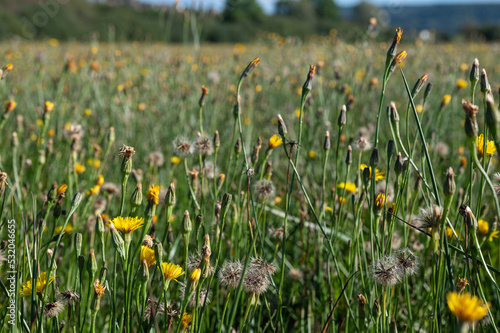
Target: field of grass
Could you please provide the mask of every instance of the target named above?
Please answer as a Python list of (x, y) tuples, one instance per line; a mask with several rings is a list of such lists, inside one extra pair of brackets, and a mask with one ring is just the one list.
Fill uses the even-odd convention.
[[(394, 53), (389, 52), (392, 40), (379, 44), (363, 38), (358, 44), (346, 44), (333, 34), (304, 43), (270, 34), (251, 45), (203, 45), (199, 48), (143, 43), (117, 44), (38, 42), (1, 45), (3, 73), (0, 94), (6, 108), (0, 121), (0, 238), (0, 312), (2, 332), (423, 332), (498, 332), (500, 313), (500, 255), (498, 223), (500, 178), (495, 175), (498, 165), (498, 78), (500, 71), (496, 56), (499, 44), (430, 44), (405, 42), (404, 34)], [(480, 61), (476, 71), (471, 71), (475, 57)], [(480, 71), (487, 70), (489, 84)]]

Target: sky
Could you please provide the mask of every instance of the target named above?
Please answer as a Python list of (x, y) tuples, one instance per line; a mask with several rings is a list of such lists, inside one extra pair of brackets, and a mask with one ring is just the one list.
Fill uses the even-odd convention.
[[(500, 0), (427, 0), (370, 0), (368, 1), (379, 6), (395, 6), (406, 5), (410, 6), (419, 5), (452, 4), (463, 4), (486, 3), (500, 3)], [(213, 8), (217, 10), (221, 10), (225, 4), (225, 0), (181, 0), (182, 4), (189, 6), (194, 2), (198, 4), (202, 4), (206, 8)], [(257, 0), (267, 13), (272, 13), (274, 9), (274, 5), (279, 0)], [(337, 5), (345, 7), (353, 6), (361, 2), (361, 0), (336, 0)], [(144, 2), (159, 4), (173, 4), (175, 0), (140, 0)], [(239, 0), (231, 0), (235, 2)]]

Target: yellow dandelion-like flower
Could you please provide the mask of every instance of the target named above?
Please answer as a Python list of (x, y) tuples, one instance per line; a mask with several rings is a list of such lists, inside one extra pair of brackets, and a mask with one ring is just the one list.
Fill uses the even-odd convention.
[[(55, 276), (51, 276), (47, 281), (47, 273), (43, 271), (37, 279), (36, 284), (36, 292), (38, 293), (42, 293), (45, 289), (45, 287), (51, 283), (55, 278)], [(32, 293), (32, 280), (30, 279), (21, 284), (20, 289), (20, 295), (21, 297), (30, 296)]]
[(75, 170), (77, 174), (81, 174), (81, 173), (85, 172), (86, 168), (85, 166), (79, 163), (76, 163), (75, 168)]
[(375, 200), (375, 207), (377, 210), (381, 210), (384, 207), (387, 200), (384, 193), (378, 193)]
[(123, 217), (119, 216), (110, 221), (114, 226), (117, 230), (119, 230), (124, 234), (128, 234), (135, 230), (140, 228), (142, 227), (144, 223), (144, 219), (143, 218), (133, 217)]
[(491, 242), (493, 242), (494, 238), (499, 238), (500, 231), (496, 230), (494, 231), (490, 234), (490, 235), (488, 239)]
[(279, 136), (275, 134), (269, 139), (269, 143), (268, 144), (270, 149), (273, 149), (283, 144), (282, 138)]
[(93, 284), (95, 295), (99, 300), (103, 295), (104, 295), (106, 287), (104, 284), (100, 284), (100, 283), (99, 279), (96, 279)]
[(68, 187), (68, 185), (67, 184), (63, 184), (59, 186), (57, 190), (57, 195), (60, 195), (61, 193), (65, 193)]
[(1, 69), (5, 72), (8, 72), (12, 70), (14, 67), (14, 65), (10, 63), (6, 65)]
[[(477, 137), (476, 138), (476, 144), (477, 150), (479, 157), (483, 157), (484, 143), (484, 135), (482, 134)], [(487, 144), (486, 153), (487, 156), (493, 155), (496, 151), (496, 147), (493, 141), (491, 140), (487, 140)]]
[(459, 294), (455, 292), (451, 292), (446, 295), (448, 306), (450, 310), (460, 321), (465, 322), (474, 322), (481, 319), (487, 315), (489, 306), (483, 303), (479, 298), (468, 293)]
[(45, 112), (48, 113), (52, 112), (54, 108), (54, 103), (50, 102), (51, 101), (46, 101), (44, 107)]
[(176, 280), (179, 276), (183, 275), (185, 273), (182, 270), (181, 266), (171, 263), (163, 262), (162, 265), (163, 272), (165, 280), (168, 282), (172, 280)]
[(416, 104), (416, 109), (417, 113), (418, 113), (420, 114), (423, 110), (423, 106), (422, 104), (418, 104), (417, 106)]
[(100, 190), (100, 186), (98, 185), (96, 185), (87, 193), (89, 197), (91, 195), (96, 195), (98, 194)]
[(140, 257), (140, 262), (146, 262), (148, 268), (155, 264), (156, 263), (155, 254), (154, 250), (148, 247), (148, 246), (143, 245), (141, 246)]
[(181, 320), (181, 325), (182, 329), (187, 329), (192, 320), (192, 315), (185, 313), (184, 313)]
[(333, 211), (332, 207), (328, 206), (325, 206), (325, 212), (331, 212), (329, 213), (333, 212)]
[(175, 165), (180, 163), (181, 161), (181, 159), (179, 157), (175, 156), (174, 155), (171, 159), (171, 163)]
[(4, 102), (5, 108), (5, 112), (8, 113), (12, 111), (16, 108), (17, 104), (14, 100), (8, 100)]
[(99, 175), (97, 180), (96, 185), (100, 185), (99, 186), (103, 185), (105, 181), (103, 176), (101, 175)]
[(315, 151), (311, 150), (308, 152), (308, 154), (309, 158), (313, 159), (316, 158), (317, 155)]
[(451, 95), (447, 94), (445, 95), (444, 95), (442, 100), (441, 107), (442, 108), (443, 108), (447, 105), (448, 105), (451, 100)]
[[(385, 178), (385, 171), (379, 171), (377, 168), (375, 171), (375, 180), (377, 181), (386, 179)], [(365, 165), (367, 164), (362, 164), (361, 163), (360, 168), (362, 171), (369, 166)], [(371, 177), (371, 167), (369, 167), (370, 173), (370, 179)]]
[(149, 189), (146, 195), (148, 202), (152, 205), (157, 205), (159, 202), (159, 192), (160, 188), (159, 185), (154, 185), (154, 184), (149, 186)]
[(341, 189), (345, 189), (347, 191), (352, 193), (356, 193), (357, 189), (355, 184), (353, 183), (348, 182), (346, 183), (343, 182), (338, 184), (337, 188)]
[(467, 81), (463, 80), (464, 79), (459, 79), (458, 81), (457, 79), (456, 87), (459, 89), (463, 89), (467, 87)]
[(489, 225), (487, 221), (481, 219), (479, 220), (478, 221), (478, 229), (482, 235), (487, 235), (489, 231)]
[[(72, 225), (69, 224), (68, 223), (64, 229), (64, 232), (67, 233), (71, 233), (74, 229)], [(59, 234), (61, 232), (62, 228), (62, 226), (59, 226), (54, 229), (55, 234)]]

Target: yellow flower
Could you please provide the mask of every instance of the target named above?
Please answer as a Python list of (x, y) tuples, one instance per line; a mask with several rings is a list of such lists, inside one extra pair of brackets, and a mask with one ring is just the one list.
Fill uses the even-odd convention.
[(101, 175), (99, 175), (97, 180), (96, 184), (101, 186), (102, 185), (104, 184), (104, 177)]
[(313, 159), (316, 158), (317, 155), (315, 151), (311, 150), (308, 152), (308, 154), (309, 158)]
[(179, 157), (175, 156), (174, 155), (171, 159), (171, 163), (175, 165), (179, 163), (180, 163), (181, 159)]
[(348, 182), (346, 183), (343, 182), (338, 184), (337, 188), (341, 189), (345, 189), (347, 191), (352, 193), (356, 193), (357, 189), (355, 184), (353, 183)]
[(461, 79), (457, 80), (457, 81), (456, 85), (458, 89), (463, 89), (467, 87), (467, 82), (465, 80)]
[(378, 193), (375, 200), (375, 207), (377, 210), (381, 210), (385, 205), (386, 201), (387, 201), (384, 193)]
[(456, 286), (456, 290), (458, 293), (462, 293), (462, 292), (469, 283), (467, 279), (466, 278), (462, 278), (458, 277), (457, 285)]
[(5, 72), (9, 72), (10, 71), (14, 68), (13, 64), (9, 63), (10, 64), (5, 65), (2, 70)]
[[(482, 134), (477, 137), (476, 138), (476, 144), (477, 150), (479, 157), (483, 157), (484, 143), (484, 135)], [(496, 147), (493, 141), (491, 140), (487, 140), (487, 144), (486, 155), (488, 156), (493, 155), (496, 151)]]
[(416, 109), (417, 113), (418, 113), (420, 114), (423, 110), (423, 106), (422, 104), (418, 104), (417, 106), (416, 104)]
[(198, 268), (194, 270), (193, 271), (190, 276), (190, 280), (193, 284), (197, 284), (201, 277), (201, 270), (202, 269)]
[(46, 113), (49, 113), (53, 111), (54, 107), (54, 103), (50, 102), (51, 101), (46, 101), (45, 104), (44, 108)]
[(493, 231), (490, 235), (488, 239), (491, 242), (493, 242), (494, 238), (499, 238), (499, 235), (500, 231), (496, 230), (494, 231)]
[[(72, 225), (68, 224), (67, 224), (64, 230), (65, 233), (71, 233), (74, 229)], [(62, 228), (62, 226), (59, 226), (54, 229), (55, 234), (59, 234), (61, 232)]]
[(59, 186), (57, 190), (57, 195), (60, 195), (61, 193), (65, 193), (68, 187), (68, 185), (64, 184), (63, 184)]
[(275, 204), (280, 204), (282, 200), (282, 198), (278, 196), (276, 196), (274, 200)]
[(455, 292), (451, 292), (446, 295), (448, 306), (451, 312), (462, 322), (474, 322), (481, 319), (487, 315), (489, 306), (483, 303), (479, 298), (468, 293), (459, 294)]
[(135, 230), (140, 228), (142, 227), (144, 223), (144, 219), (142, 218), (134, 217), (123, 217), (119, 216), (110, 221), (114, 226), (117, 230), (119, 230), (124, 234), (128, 234)]
[(146, 195), (148, 202), (152, 205), (157, 205), (159, 202), (159, 189), (160, 189), (159, 185), (154, 185), (154, 184), (149, 186), (149, 189)]
[(100, 283), (99, 279), (96, 279), (93, 284), (95, 295), (98, 298), (96, 299), (100, 299), (104, 294), (106, 287), (104, 284), (100, 284)]
[(447, 105), (448, 105), (451, 100), (451, 95), (447, 94), (445, 95), (444, 95), (442, 100), (441, 107), (442, 108), (443, 108)]
[(5, 106), (5, 112), (8, 113), (12, 111), (16, 108), (17, 104), (14, 100), (8, 100), (4, 102)]
[(325, 211), (328, 212), (333, 212), (333, 211), (332, 207), (328, 206), (325, 206)]
[(81, 174), (81, 173), (85, 172), (86, 168), (85, 166), (79, 163), (76, 163), (75, 170), (77, 174)]
[(54, 129), (51, 129), (48, 131), (48, 135), (52, 137), (55, 135), (55, 130)]
[(273, 149), (283, 144), (282, 138), (279, 136), (275, 134), (269, 139), (269, 144), (268, 144), (270, 149)]
[(184, 272), (182, 272), (182, 270), (181, 266), (171, 263), (163, 262), (162, 265), (163, 272), (165, 280), (168, 282), (176, 279), (180, 276), (184, 274)]
[[(385, 171), (380, 171), (377, 169), (376, 168), (375, 175), (375, 181), (384, 180), (385, 178)], [(361, 163), (360, 168), (362, 171), (369, 166), (365, 165), (367, 164), (362, 164)], [(371, 177), (371, 167), (369, 167), (370, 173), (370, 179)]]
[(488, 222), (481, 219), (479, 220), (478, 221), (478, 229), (481, 233), (483, 235), (487, 235), (489, 231), (489, 226)]
[(192, 320), (192, 315), (185, 313), (184, 313), (181, 320), (181, 325), (182, 329), (187, 329)]
[(148, 268), (155, 264), (156, 263), (155, 254), (154, 250), (144, 245), (141, 246), (140, 257), (140, 262), (146, 262), (146, 264)]
[[(49, 285), (55, 278), (55, 276), (51, 276), (47, 282), (47, 274), (46, 272), (42, 272), (36, 281), (36, 292), (38, 293), (42, 293), (45, 289), (46, 285)], [(32, 280), (30, 279), (21, 284), (20, 289), (20, 295), (21, 297), (30, 296), (32, 293)]]

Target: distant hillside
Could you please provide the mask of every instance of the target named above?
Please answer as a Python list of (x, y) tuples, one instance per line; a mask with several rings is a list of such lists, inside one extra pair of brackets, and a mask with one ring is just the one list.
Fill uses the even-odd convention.
[[(401, 26), (408, 30), (436, 29), (438, 32), (446, 34), (453, 35), (461, 31), (464, 26), (500, 26), (500, 4), (475, 4), (473, 5), (446, 5), (424, 6), (407, 6), (395, 9), (391, 9), (391, 7), (381, 7), (380, 9), (387, 11), (390, 20), (389, 24), (395, 26)], [(354, 16), (354, 7), (348, 8), (341, 8), (342, 16), (347, 19), (352, 19)]]

